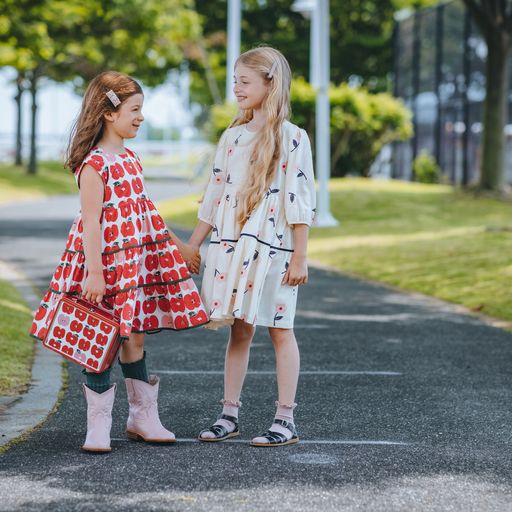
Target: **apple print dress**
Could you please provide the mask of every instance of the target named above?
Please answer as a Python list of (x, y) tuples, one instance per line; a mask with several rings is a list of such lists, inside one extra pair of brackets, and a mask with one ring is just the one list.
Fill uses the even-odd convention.
[(254, 325), (292, 329), (295, 315), (298, 286), (281, 285), (294, 250), (293, 224), (312, 224), (315, 213), (315, 187), (310, 143), (306, 132), (287, 121), (283, 124), (283, 144), (282, 155), (272, 183), (259, 204), (242, 227), (236, 221), (238, 193), (245, 185), (249, 163), (256, 132), (247, 131), (245, 124), (226, 129), (219, 143), (211, 176), (198, 213), (199, 219), (211, 225), (213, 229), (206, 259), (201, 294), (211, 320), (208, 328), (215, 328), (232, 323), (236, 317)]
[[(208, 319), (197, 289), (181, 255), (169, 234), (164, 222), (149, 197), (144, 185), (140, 160), (136, 154), (128, 150), (122, 155), (109, 154), (98, 148), (93, 148), (75, 173), (78, 186), (81, 171), (87, 163), (98, 172), (104, 184), (103, 210), (101, 219), (103, 272), (106, 283), (105, 301), (113, 307), (115, 313), (120, 319), (120, 336), (126, 338), (133, 332), (156, 332), (163, 329), (182, 330), (208, 323)], [(61, 295), (81, 295), (85, 283), (87, 269), (83, 247), (83, 225), (80, 213), (72, 225), (65, 250), (33, 321), (31, 335), (38, 339), (44, 338)]]

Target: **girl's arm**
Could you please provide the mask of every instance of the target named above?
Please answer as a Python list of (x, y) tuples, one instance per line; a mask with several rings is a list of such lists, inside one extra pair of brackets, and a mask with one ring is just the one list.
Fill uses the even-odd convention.
[(183, 257), (187, 264), (187, 266), (191, 272), (198, 274), (200, 266), (201, 259), (199, 253), (199, 249), (194, 247), (189, 243), (185, 243), (169, 228), (167, 228), (169, 232), (179, 251)]
[(291, 258), (288, 268), (282, 281), (282, 284), (287, 284), (291, 286), (306, 284), (308, 280), (307, 255), (307, 245), (309, 230), (309, 226), (306, 224), (295, 224), (293, 229), (294, 245), (294, 252)]
[(213, 227), (205, 221), (199, 220), (199, 221), (194, 230), (189, 240), (189, 244), (195, 248), (199, 249), (201, 245), (209, 234)]
[(106, 286), (103, 273), (103, 266), (101, 252), (102, 233), (101, 228), (101, 220), (104, 190), (104, 186), (100, 176), (90, 165), (85, 165), (81, 172), (80, 179), (80, 198), (81, 212), (83, 227), (83, 241), (84, 251), (87, 269), (87, 276), (82, 294), (86, 300), (101, 303), (106, 290)]

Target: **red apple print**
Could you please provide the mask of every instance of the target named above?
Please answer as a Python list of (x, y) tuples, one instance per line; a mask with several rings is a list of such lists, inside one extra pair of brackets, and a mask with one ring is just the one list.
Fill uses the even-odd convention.
[(110, 166), (110, 173), (113, 179), (117, 181), (118, 180), (123, 177), (124, 173), (124, 171), (122, 167), (119, 163), (114, 163), (114, 164)]
[(113, 326), (109, 324), (102, 322), (100, 324), (100, 330), (105, 333), (108, 334), (109, 334), (112, 332), (113, 328)]
[(152, 271), (159, 267), (158, 266), (159, 260), (158, 255), (152, 254), (150, 254), (146, 256), (145, 261), (145, 266), (147, 270), (151, 272)]
[(142, 222), (140, 217), (137, 217), (136, 222), (137, 230), (139, 233), (142, 229)]
[(119, 234), (119, 230), (116, 224), (113, 225), (105, 228), (104, 231), (103, 235), (104, 239), (107, 244), (113, 242), (118, 236)]
[(174, 266), (174, 259), (170, 252), (163, 252), (159, 254), (160, 265), (164, 268), (169, 268)]
[(114, 254), (105, 254), (103, 257), (103, 262), (105, 266), (109, 266), (115, 263), (115, 258)]
[(157, 307), (157, 304), (156, 300), (147, 300), (143, 302), (142, 307), (144, 314), (151, 314), (155, 312)]
[(98, 359), (102, 357), (104, 350), (101, 348), (97, 345), (94, 344), (91, 349), (91, 354)]
[(48, 343), (49, 346), (54, 348), (60, 350), (61, 346), (61, 343), (56, 340), (52, 338), (51, 338)]
[(85, 271), (83, 266), (80, 265), (76, 267), (75, 268), (73, 272), (73, 280), (76, 281), (82, 281), (84, 274)]
[(56, 269), (54, 274), (54, 278), (55, 280), (59, 280), (62, 275), (63, 269), (63, 264), (60, 264)]
[(133, 238), (127, 239), (125, 239), (123, 243), (123, 248), (132, 247), (135, 245), (139, 244), (138, 243), (137, 239)]
[(125, 169), (128, 173), (132, 175), (136, 175), (137, 174), (137, 170), (135, 166), (132, 161), (126, 160), (123, 163), (123, 165)]
[(174, 321), (174, 325), (175, 329), (184, 329), (188, 327), (189, 327), (189, 322), (186, 316), (182, 315), (180, 315), (176, 317)]
[(143, 328), (145, 330), (149, 330), (158, 328), (158, 319), (156, 315), (152, 315), (152, 316), (147, 317), (144, 319)]
[(104, 161), (101, 155), (92, 155), (90, 158), (89, 162), (92, 167), (97, 170), (101, 170), (104, 164)]
[(99, 319), (91, 315), (89, 315), (87, 319), (87, 323), (92, 327), (97, 327), (99, 324)]
[(65, 341), (68, 343), (73, 346), (78, 342), (78, 337), (70, 332), (69, 332), (66, 334)]
[(131, 188), (129, 183), (126, 179), (120, 183), (118, 181), (114, 186), (114, 192), (118, 198), (126, 197), (129, 197), (131, 192)]
[(70, 263), (66, 263), (64, 268), (63, 271), (63, 277), (66, 279), (71, 275), (72, 267)]
[(133, 310), (131, 306), (127, 304), (126, 304), (122, 311), (122, 319), (126, 321), (130, 321), (133, 317)]
[(121, 232), (124, 238), (125, 237), (130, 237), (134, 235), (135, 233), (135, 227), (132, 221), (128, 220), (127, 222), (123, 222), (121, 225)]
[(171, 308), (171, 305), (169, 299), (165, 298), (159, 298), (158, 301), (158, 308), (163, 312), (170, 312)]
[(79, 349), (83, 351), (87, 351), (89, 350), (91, 345), (90, 341), (87, 340), (83, 338), (82, 337), (79, 341), (78, 346)]
[(112, 207), (105, 209), (105, 220), (109, 222), (114, 222), (116, 221), (118, 217), (118, 213), (117, 209), (116, 209)]
[(53, 330), (53, 336), (58, 339), (64, 339), (66, 334), (65, 329), (56, 326)]
[(105, 346), (106, 345), (108, 341), (108, 337), (106, 335), (99, 333), (98, 333), (96, 337), (96, 343), (101, 346)]
[(70, 330), (78, 333), (81, 332), (82, 328), (83, 327), (81, 323), (76, 320), (73, 320), (70, 325)]
[(180, 268), (180, 274), (181, 278), (188, 278), (190, 275), (188, 270), (186, 266)]
[(198, 308), (201, 304), (199, 295), (198, 293), (194, 291), (184, 297), (184, 302), (186, 307), (191, 310)]
[(98, 361), (91, 358), (90, 357), (87, 361), (87, 365), (91, 368), (93, 368), (97, 370), (99, 368), (99, 364)]
[(72, 356), (74, 352), (74, 349), (71, 347), (64, 345), (61, 348), (61, 349), (62, 354), (69, 355), (67, 356)]
[(194, 325), (199, 325), (207, 322), (209, 320), (208, 319), (205, 312), (201, 310), (197, 314), (193, 315), (190, 316), (190, 320), (193, 326)]
[(104, 275), (106, 284), (110, 285), (114, 285), (117, 281), (117, 277), (115, 267), (110, 267), (109, 269), (105, 270), (104, 271)]
[(184, 262), (183, 258), (180, 252), (177, 249), (173, 251), (173, 255), (176, 262), (176, 263), (181, 264), (185, 263)]
[(80, 239), (79, 238), (75, 238), (73, 246), (74, 250), (78, 252), (79, 251), (82, 249), (82, 243)]
[(86, 327), (85, 327), (83, 331), (83, 336), (89, 340), (93, 340), (95, 335), (95, 333), (93, 329)]
[(83, 222), (84, 221), (80, 220), (77, 225), (77, 231), (78, 233), (82, 233), (83, 231)]
[(35, 318), (36, 321), (39, 321), (43, 319), (46, 315), (48, 306), (44, 304), (38, 308), (38, 309), (34, 318)]
[(125, 263), (123, 267), (123, 277), (126, 278), (134, 278), (137, 273), (137, 268), (136, 264), (132, 263)]
[(131, 212), (131, 207), (129, 202), (127, 201), (120, 201), (119, 204), (119, 209), (120, 213), (123, 218), (127, 218), (130, 216)]
[(112, 196), (112, 191), (111, 187), (107, 185), (104, 189), (104, 202), (108, 202), (111, 200)]
[(86, 318), (87, 317), (87, 313), (84, 312), (77, 309), (75, 312), (75, 315), (77, 319), (83, 322)]
[(143, 185), (142, 180), (138, 177), (132, 181), (132, 187), (133, 191), (137, 194), (141, 194), (143, 191)]
[[(136, 317), (140, 314), (141, 308), (141, 303), (140, 301), (136, 301), (135, 306), (134, 316)], [(134, 322), (134, 326), (135, 328), (135, 324)]]
[(170, 304), (171, 304), (171, 308), (173, 312), (185, 312), (185, 304), (182, 298), (172, 298)]
[(162, 218), (157, 214), (151, 216), (151, 221), (153, 226), (155, 230), (160, 230), (164, 228), (165, 228), (165, 224)]

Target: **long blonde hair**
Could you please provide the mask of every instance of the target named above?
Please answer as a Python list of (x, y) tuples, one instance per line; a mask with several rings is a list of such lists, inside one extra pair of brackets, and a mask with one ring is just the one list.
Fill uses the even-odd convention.
[[(238, 199), (237, 221), (242, 225), (261, 201), (265, 192), (269, 188), (275, 173), (281, 155), (282, 141), (282, 124), (290, 115), (290, 98), (291, 72), (289, 64), (280, 51), (270, 47), (258, 47), (240, 55), (235, 63), (235, 67), (240, 64), (260, 74), (268, 85), (268, 92), (263, 101), (261, 107), (266, 117), (265, 125), (258, 133), (253, 144), (253, 152), (250, 159), (250, 166), (246, 184)], [(230, 126), (231, 127), (247, 123), (253, 118), (253, 109), (241, 110)]]
[(106, 94), (110, 89), (116, 94), (122, 104), (126, 99), (135, 94), (143, 94), (142, 88), (139, 83), (130, 76), (114, 71), (106, 71), (95, 77), (88, 86), (84, 96), (80, 113), (72, 128), (66, 155), (65, 165), (73, 172), (79, 167), (90, 150), (96, 145), (103, 135), (105, 123), (104, 117), (105, 113), (119, 111), (120, 105), (114, 106)]

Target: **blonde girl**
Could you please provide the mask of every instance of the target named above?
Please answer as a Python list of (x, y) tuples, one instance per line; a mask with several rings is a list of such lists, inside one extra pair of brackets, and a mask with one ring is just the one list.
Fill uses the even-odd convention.
[(234, 90), (240, 110), (230, 127), (224, 132), (219, 143), (210, 180), (198, 214), (199, 221), (189, 241), (197, 249), (211, 232), (202, 285), (202, 296), (213, 328), (229, 324), (230, 332), (225, 359), (223, 411), (216, 423), (198, 435), (203, 442), (215, 442), (239, 435), (238, 414), (242, 387), (247, 369), (251, 342), (257, 325), (267, 327), (275, 349), (278, 391), (277, 410), (274, 421), (268, 430), (251, 440), (251, 446), (275, 447), (296, 443), (298, 439), (293, 414), (299, 371), (299, 352), (293, 329), (298, 286), (306, 283), (308, 278), (306, 255), (308, 232), (314, 218), (315, 206), (315, 190), (310, 143), (306, 132), (288, 121), (291, 74), (289, 64), (280, 52), (270, 47), (259, 47), (243, 54), (235, 61)]

